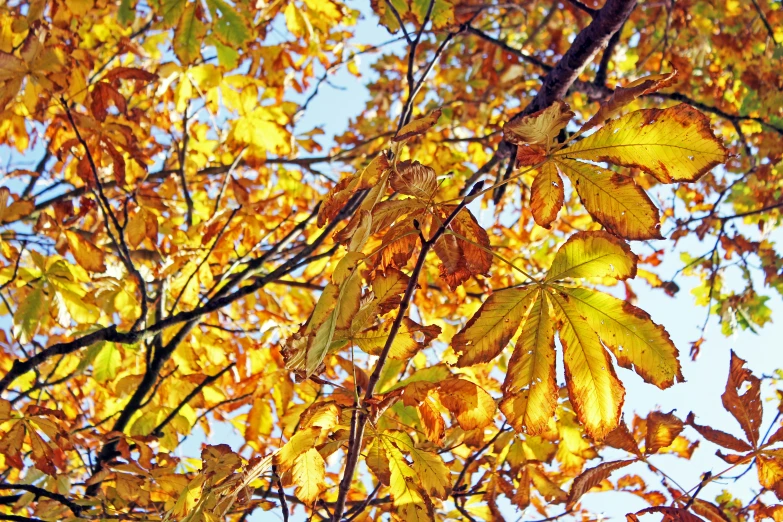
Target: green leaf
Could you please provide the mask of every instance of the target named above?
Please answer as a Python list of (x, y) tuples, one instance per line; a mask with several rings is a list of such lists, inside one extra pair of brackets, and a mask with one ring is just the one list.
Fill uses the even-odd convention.
[(189, 64), (199, 57), (201, 52), (201, 43), (206, 32), (206, 28), (202, 21), (198, 18), (196, 11), (197, 4), (189, 4), (182, 15), (175, 31), (173, 43), (175, 53), (183, 65)]
[(93, 377), (99, 382), (103, 382), (114, 379), (121, 366), (122, 361), (120, 352), (116, 343), (110, 342), (104, 344), (102, 348), (95, 358), (93, 366)]
[(252, 33), (242, 17), (234, 8), (222, 0), (206, 0), (215, 21), (214, 31), (218, 38), (227, 44), (237, 47), (241, 47), (251, 39)]
[(41, 280), (33, 288), (26, 298), (22, 300), (14, 315), (13, 324), (13, 335), (19, 339), (20, 343), (25, 344), (30, 342), (35, 334), (42, 318), (48, 314), (48, 301), (44, 294)]
[(120, 24), (127, 25), (131, 24), (135, 19), (136, 14), (135, 5), (135, 0), (121, 0), (121, 2), (118, 11), (118, 21)]

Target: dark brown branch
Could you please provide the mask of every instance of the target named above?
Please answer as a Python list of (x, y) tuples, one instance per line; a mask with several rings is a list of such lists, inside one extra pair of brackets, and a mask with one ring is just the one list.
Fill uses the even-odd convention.
[(550, 71), (553, 67), (540, 60), (539, 59), (527, 54), (521, 50), (512, 47), (504, 41), (497, 39), (486, 33), (472, 26), (468, 26), (466, 31), (496, 46), (513, 55), (518, 57), (522, 60), (546, 71)]
[(578, 9), (588, 14), (594, 18), (598, 14), (598, 10), (593, 8), (589, 7), (578, 0), (569, 0), (569, 3)]
[(52, 156), (51, 152), (49, 148), (50, 144), (47, 143), (45, 153), (34, 169), (35, 175), (31, 177), (27, 185), (21, 194), (21, 198), (27, 198), (32, 192), (41, 175), (42, 175), (48, 161)]
[[(450, 224), (457, 215), (467, 204), (471, 197), (479, 192), (483, 186), (483, 182), (478, 182), (442, 223), (429, 240), (423, 240), (420, 252), (400, 304), (395, 318), (384, 346), (380, 353), (373, 372), (370, 376), (364, 396), (364, 402), (373, 398), (374, 389), (379, 380), (388, 355), (401, 326), (418, 284), (418, 279), (429, 251), (445, 232)], [(344, 511), (347, 496), (359, 458), (367, 415), (362, 408), (356, 407), (353, 412), (351, 426), (351, 435), (346, 464), (340, 484), (332, 522), (340, 522)]]
[(410, 46), (413, 42), (410, 36), (398, 11), (395, 7), (390, 0), (386, 0), (386, 5), (392, 12), (398, 22), (403, 33), (405, 38)]
[(571, 46), (554, 68), (547, 74), (537, 95), (530, 105), (514, 117), (512, 121), (547, 107), (557, 100), (562, 99), (576, 80), (583, 69), (593, 58), (598, 51), (606, 46), (614, 33), (618, 31), (633, 10), (636, 5), (636, 0), (607, 0), (606, 4), (597, 14), (588, 26), (578, 34)]
[(11, 490), (26, 491), (34, 494), (38, 497), (48, 498), (54, 500), (70, 509), (76, 517), (79, 517), (81, 513), (85, 508), (77, 504), (66, 497), (65, 496), (55, 492), (51, 492), (45, 489), (36, 486), (25, 484), (16, 484), (0, 483), (0, 490)]
[(272, 470), (275, 483), (276, 483), (277, 489), (278, 498), (280, 502), (284, 522), (288, 522), (289, 518), (289, 511), (284, 490), (282, 484), (281, 480), (277, 472), (277, 467), (273, 466)]
[[(134, 265), (127, 245), (123, 236), (124, 230), (115, 216), (110, 203), (104, 192), (102, 183), (99, 176), (98, 169), (88, 145), (78, 128), (70, 108), (65, 99), (61, 98), (62, 105), (78, 141), (84, 150), (93, 176), (95, 185), (93, 191), (101, 206), (107, 233), (127, 270), (136, 279), (138, 288), (141, 298), (140, 302), (141, 312), (139, 317), (134, 324), (132, 330), (136, 330), (140, 326), (144, 326), (147, 319), (148, 303), (147, 304), (146, 282)], [(110, 225), (114, 226), (117, 236), (115, 237)]]
[(188, 187), (185, 169), (188, 143), (189, 139), (188, 128), (188, 117), (189, 101), (187, 102), (183, 115), (183, 133), (182, 142), (179, 153), (179, 166), (178, 173), (187, 209), (187, 223), (189, 226), (193, 224), (193, 202)]
[(768, 33), (769, 37), (776, 46), (780, 45), (775, 39), (775, 35), (774, 31), (769, 22), (766, 16), (763, 12), (757, 0), (751, 0)]
[(595, 77), (594, 82), (597, 85), (602, 86), (606, 85), (607, 74), (609, 65), (611, 62), (615, 49), (619, 42), (624, 24), (623, 24), (611, 37), (602, 55), (598, 70)]

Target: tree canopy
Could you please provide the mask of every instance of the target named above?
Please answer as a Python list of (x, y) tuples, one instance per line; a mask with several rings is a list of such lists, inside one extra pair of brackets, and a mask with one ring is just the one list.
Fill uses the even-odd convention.
[[(726, 361), (710, 355), (710, 339), (743, 330), (758, 331), (773, 319), (769, 302), (783, 295), (783, 252), (779, 249), (783, 180), (783, 8), (766, 0), (585, 0), (372, 0), (368, 3), (324, 0), (7, 0), (0, 8), (0, 315), (0, 521), (92, 520), (243, 521), (254, 516), (319, 520), (488, 521), (513, 519), (593, 519), (583, 496), (612, 490), (634, 495), (650, 506), (628, 518), (723, 522), (783, 518), (783, 404), (774, 367), (752, 372), (739, 351)], [(651, 394), (683, 383), (682, 361), (690, 356), (727, 381), (722, 397), (704, 397), (737, 425), (705, 425), (687, 396), (678, 411), (624, 412), (627, 379), (641, 378)], [(676, 346), (644, 298), (658, 292), (694, 305), (701, 336), (689, 346)], [(724, 465), (695, 484), (679, 483), (659, 455), (690, 459), (699, 443)], [(349, 75), (368, 99), (356, 114), (322, 102), (336, 75)], [(753, 470), (758, 494), (700, 497), (702, 488), (716, 479)], [(723, 332), (705, 333), (709, 318), (717, 316)], [(678, 290), (684, 279), (693, 287), (692, 296)], [(195, 437), (199, 452), (182, 451)], [(234, 431), (241, 444), (222, 443)]]

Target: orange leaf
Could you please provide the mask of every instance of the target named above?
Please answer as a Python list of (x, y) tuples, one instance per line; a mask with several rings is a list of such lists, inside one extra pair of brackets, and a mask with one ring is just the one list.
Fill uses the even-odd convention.
[(649, 414), (647, 418), (647, 429), (645, 443), (645, 449), (646, 453), (654, 453), (661, 449), (669, 446), (683, 429), (684, 426), (681, 420), (671, 413), (665, 413), (654, 411)]
[(484, 389), (469, 381), (461, 379), (449, 379), (439, 384), (438, 395), (441, 403), (454, 414), (460, 427), (467, 431), (485, 427), (491, 423), (496, 409), (495, 401)]
[(542, 168), (535, 178), (531, 188), (531, 210), (534, 218), (537, 224), (548, 229), (556, 217), (564, 201), (564, 189), (562, 180), (554, 163), (548, 161)]
[(70, 230), (64, 231), (69, 248), (77, 263), (88, 271), (102, 273), (106, 271), (106, 267), (104, 261), (104, 252), (97, 247), (78, 233)]
[(412, 137), (425, 133), (435, 125), (441, 115), (441, 109), (436, 109), (426, 116), (412, 121), (405, 125), (392, 140), (394, 143), (404, 141)]

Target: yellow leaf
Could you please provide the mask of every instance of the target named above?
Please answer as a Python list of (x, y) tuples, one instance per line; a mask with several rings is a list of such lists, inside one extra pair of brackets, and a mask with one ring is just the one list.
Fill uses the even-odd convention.
[(569, 147), (556, 153), (556, 157), (574, 158), (639, 168), (665, 183), (689, 181), (694, 181), (714, 167), (727, 161), (728, 151), (713, 134), (707, 116), (684, 103), (665, 109), (646, 109), (630, 113), (608, 123), (600, 130)]
[(557, 101), (548, 107), (542, 110), (520, 118), (510, 120), (504, 127), (504, 137), (510, 142), (516, 144), (543, 144), (548, 147), (557, 137), (560, 132), (568, 123), (574, 115), (567, 103), (561, 101)]
[(390, 483), (390, 465), (380, 438), (376, 438), (372, 443), (367, 450), (365, 456), (365, 462), (370, 470), (381, 483), (388, 486)]
[(307, 505), (313, 504), (318, 498), (322, 491), (326, 488), (325, 479), (325, 463), (319, 452), (314, 448), (310, 448), (296, 459), (292, 471), (292, 477), (293, 483), (297, 486), (295, 492), (296, 497)]
[(534, 218), (537, 224), (542, 227), (549, 228), (551, 222), (555, 220), (560, 209), (564, 201), (564, 189), (562, 180), (553, 162), (549, 161), (541, 169), (534, 179), (531, 189), (531, 210)]
[(451, 474), (449, 469), (445, 464), (441, 456), (435, 453), (417, 449), (408, 435), (404, 433), (399, 433), (391, 435), (395, 440), (395, 444), (402, 449), (410, 454), (413, 462), (412, 466), (414, 471), (417, 475), (421, 486), (430, 496), (434, 496), (441, 499), (445, 499), (450, 495), (451, 489)]
[(280, 473), (283, 473), (294, 466), (296, 459), (310, 449), (314, 448), (318, 437), (322, 429), (313, 427), (297, 431), (286, 444), (282, 446), (278, 452), (274, 455), (273, 460), (274, 464), (278, 467)]
[(404, 141), (412, 137), (425, 133), (436, 124), (441, 114), (441, 109), (436, 109), (426, 116), (412, 121), (402, 127), (395, 137), (391, 139), (394, 142), (399, 142)]
[(567, 386), (572, 404), (588, 435), (598, 440), (602, 439), (618, 425), (625, 392), (615, 373), (611, 359), (595, 333), (583, 319), (569, 298), (553, 292), (552, 296), (555, 312), (561, 323), (559, 336), (563, 351)]
[[(441, 329), (438, 325), (422, 326), (409, 318), (405, 317), (391, 346), (388, 356), (392, 359), (406, 360), (425, 347), (440, 334)], [(380, 354), (388, 338), (392, 324), (391, 320), (380, 324), (353, 336), (353, 340), (360, 349), (369, 354), (376, 355)], [(422, 338), (421, 342), (416, 340)]]
[(106, 272), (106, 267), (104, 263), (104, 253), (80, 234), (71, 230), (64, 231), (69, 248), (77, 263), (85, 269), (92, 272), (101, 273)]
[(537, 299), (531, 308), (520, 335), (508, 366), (506, 378), (503, 384), (504, 398), (500, 404), (500, 408), (514, 428), (519, 432), (525, 427), (528, 434), (535, 435), (546, 430), (557, 406), (558, 388), (556, 383), (555, 364), (554, 328), (550, 315), (546, 295), (542, 292), (537, 292)]
[(408, 464), (401, 452), (395, 445), (392, 438), (388, 436), (383, 436), (378, 439), (388, 460), (389, 466), (389, 474), (390, 494), (400, 517), (406, 521), (420, 522), (433, 520), (430, 506), (425, 500), (418, 487), (419, 481), (418, 475)]
[(528, 310), (537, 294), (536, 289), (526, 288), (514, 288), (495, 292), (488, 298), (460, 332), (453, 337), (452, 342), (453, 349), (459, 356), (457, 366), (463, 367), (490, 361), (502, 351), (516, 332), (522, 319)]
[(458, 423), (462, 429), (467, 431), (485, 427), (492, 422), (496, 409), (495, 401), (484, 389), (469, 381), (461, 379), (449, 379), (439, 384), (438, 395), (440, 402), (455, 415)]
[(660, 233), (660, 216), (657, 208), (642, 188), (637, 185), (632, 178), (592, 164), (567, 160), (557, 161), (557, 166), (571, 181), (590, 215), (610, 232), (614, 234), (630, 240), (663, 239)]
[(584, 288), (559, 289), (567, 293), (576, 309), (583, 315), (590, 326), (598, 335), (606, 346), (611, 349), (619, 365), (625, 368), (632, 369), (646, 381), (664, 389), (669, 387), (677, 381), (684, 382), (678, 358), (679, 352), (671, 340), (667, 331), (661, 326), (654, 323), (646, 312), (626, 302), (607, 294)]
[(579, 232), (574, 234), (561, 246), (556, 254), (545, 281), (550, 282), (567, 278), (610, 277), (621, 280), (634, 277), (636, 272), (636, 257), (625, 242), (608, 233), (596, 231), (592, 232)]

